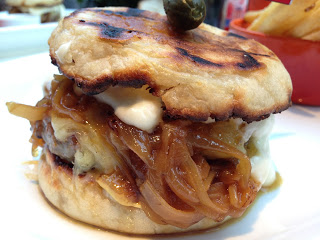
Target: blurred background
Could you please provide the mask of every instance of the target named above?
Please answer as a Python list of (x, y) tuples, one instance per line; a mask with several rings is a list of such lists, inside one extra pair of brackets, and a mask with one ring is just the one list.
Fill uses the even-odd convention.
[[(205, 0), (207, 7), (207, 13), (205, 22), (212, 25), (226, 29), (228, 29), (229, 24), (232, 19), (242, 17), (248, 9), (260, 9), (271, 3), (266, 0)], [(70, 10), (87, 7), (119, 6), (125, 6), (147, 10), (155, 11), (165, 15), (162, 0), (57, 0), (55, 4), (60, 4), (60, 9), (55, 5), (55, 10), (60, 12), (64, 9)], [(43, 0), (29, 1), (32, 2), (37, 2), (37, 5), (29, 6), (33, 9), (27, 11), (25, 5), (22, 8), (16, 5), (20, 2), (25, 4), (29, 0), (0, 0), (0, 9), (2, 12), (6, 11), (10, 13), (23, 13), (34, 14), (39, 13), (38, 9), (41, 7), (46, 7), (46, 12), (52, 5), (52, 1), (50, 2), (50, 6), (45, 3), (51, 0)], [(48, 15), (41, 19), (41, 22), (53, 22), (58, 20), (59, 16), (54, 16), (46, 14)], [(66, 14), (60, 14), (60, 17), (64, 16)]]

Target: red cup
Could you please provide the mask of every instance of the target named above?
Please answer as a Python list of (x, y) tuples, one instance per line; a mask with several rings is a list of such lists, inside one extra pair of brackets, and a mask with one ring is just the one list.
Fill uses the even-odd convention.
[(250, 0), (248, 6), (248, 10), (259, 10), (264, 8), (270, 4), (270, 1), (266, 0)]
[(305, 40), (294, 38), (270, 36), (263, 33), (247, 30), (248, 24), (242, 19), (234, 19), (230, 25), (230, 31), (248, 38), (254, 39), (271, 49), (280, 59), (288, 71), (291, 77), (293, 85), (292, 101), (295, 103), (309, 105), (320, 106), (320, 42)]

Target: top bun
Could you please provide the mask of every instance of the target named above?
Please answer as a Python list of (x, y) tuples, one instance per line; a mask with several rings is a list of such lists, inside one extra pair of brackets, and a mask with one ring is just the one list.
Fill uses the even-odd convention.
[(161, 98), (166, 112), (170, 117), (179, 118), (185, 118), (197, 121), (205, 121), (210, 117), (217, 120), (226, 120), (232, 117), (238, 117), (248, 122), (266, 118), (272, 113), (280, 112), (288, 108), (291, 103), (292, 82), (289, 75), (281, 62), (272, 51), (255, 41), (202, 23), (198, 28), (185, 32), (179, 32), (170, 26), (166, 17), (152, 12), (127, 8), (92, 8), (78, 10), (62, 20), (52, 34), (49, 40), (51, 58), (53, 63), (57, 65), (63, 74), (77, 83), (86, 94), (96, 94), (105, 90), (111, 85), (117, 85), (137, 88), (148, 85), (154, 95)]

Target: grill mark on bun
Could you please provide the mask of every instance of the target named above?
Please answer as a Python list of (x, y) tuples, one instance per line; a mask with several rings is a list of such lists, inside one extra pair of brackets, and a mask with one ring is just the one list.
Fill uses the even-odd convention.
[[(112, 74), (113, 76), (108, 75), (102, 76), (94, 82), (88, 82), (84, 79), (79, 76), (73, 77), (75, 76), (65, 74), (65, 76), (77, 83), (77, 86), (81, 88), (84, 93), (88, 95), (93, 95), (98, 94), (106, 90), (110, 86), (116, 86), (118, 85), (124, 87), (140, 88), (144, 85), (149, 84), (147, 85), (152, 86), (151, 78), (149, 74), (144, 72), (137, 69), (129, 69), (122, 72)], [(59, 69), (60, 71), (60, 66)]]
[(271, 58), (275, 56), (275, 54), (274, 53), (270, 51), (271, 52), (267, 52), (270, 54), (263, 54), (255, 52), (251, 52), (233, 48), (228, 50), (231, 50), (229, 51), (237, 52), (243, 55), (252, 55), (260, 57), (264, 57)]
[(126, 10), (128, 11), (119, 11), (115, 13), (114, 11), (108, 10), (92, 10), (98, 13), (103, 13), (109, 15), (114, 15), (112, 14), (120, 15), (126, 17), (134, 17), (143, 18), (151, 20), (153, 20), (155, 19), (149, 16), (146, 16), (144, 15), (145, 11), (143, 10), (130, 8)]
[[(289, 107), (292, 88), (289, 75), (287, 74), (280, 61), (273, 52), (255, 41), (202, 24), (197, 28), (183, 33), (175, 31), (168, 23), (166, 17), (152, 12), (125, 8), (111, 8), (95, 9), (87, 9), (77, 10), (64, 19), (49, 39), (51, 62), (58, 66), (60, 72), (67, 77), (75, 81), (85, 94), (92, 95), (102, 92), (110, 86), (118, 86), (138, 88), (147, 85), (152, 89), (152, 94), (162, 99), (165, 114), (172, 118), (181, 118), (204, 121), (209, 117), (222, 120), (232, 117), (238, 117), (249, 121), (265, 118), (268, 114), (282, 111)], [(56, 52), (67, 40), (72, 42), (65, 58), (70, 62), (65, 63), (59, 59)], [(75, 32), (61, 42), (59, 37), (66, 31)], [(281, 91), (276, 93), (270, 86), (277, 84), (281, 84)], [(247, 79), (257, 82), (257, 86), (263, 85), (262, 90), (255, 85), (249, 85)], [(220, 79), (227, 79), (221, 84), (226, 87), (221, 88)], [(97, 64), (89, 64), (92, 60)], [(266, 97), (271, 101), (263, 101)], [(235, 88), (229, 87), (234, 83)], [(271, 67), (277, 71), (270, 71)], [(226, 101), (219, 100), (226, 97)], [(263, 90), (267, 86), (267, 91)]]
[(247, 69), (258, 68), (262, 65), (259, 62), (248, 53), (244, 53), (246, 54), (243, 54), (243, 62), (237, 63), (238, 64), (236, 65), (242, 69)]
[[(241, 51), (235, 50), (235, 52), (239, 52), (242, 53), (242, 58), (243, 62), (239, 62), (235, 65), (241, 69), (250, 70), (248, 69), (260, 68), (262, 65), (253, 57), (247, 52), (245, 51)], [(189, 53), (187, 50), (176, 46), (176, 50), (182, 55), (188, 58), (195, 63), (206, 66), (215, 67), (224, 67), (224, 65), (219, 63), (215, 63), (205, 59)], [(260, 54), (253, 53), (253, 55), (259, 55), (260, 57)], [(264, 56), (269, 57), (268, 55), (264, 55)], [(228, 49), (231, 50), (232, 52), (232, 49)]]
[(230, 32), (228, 32), (226, 36), (231, 37), (235, 37), (240, 39), (247, 40), (247, 38), (243, 36)]
[(182, 48), (176, 47), (176, 50), (182, 55), (188, 58), (194, 62), (199, 64), (202, 65), (218, 67), (222, 67), (224, 65), (216, 63), (207, 60), (198, 56), (190, 54), (187, 50)]
[(105, 37), (116, 39), (120, 38), (124, 32), (129, 32), (131, 33), (132, 31), (128, 29), (116, 27), (108, 24), (104, 22), (103, 23), (91, 22), (81, 22), (81, 23), (92, 26), (97, 27), (100, 29), (100, 32), (102, 36), (103, 37), (107, 36)]

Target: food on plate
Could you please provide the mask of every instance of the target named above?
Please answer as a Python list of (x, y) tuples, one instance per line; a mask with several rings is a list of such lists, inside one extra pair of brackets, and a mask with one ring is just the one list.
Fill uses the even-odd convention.
[(39, 184), (47, 199), (60, 210), (75, 219), (108, 229), (134, 234), (159, 234), (207, 229), (222, 223), (227, 219), (241, 216), (255, 198), (260, 189), (271, 185), (275, 178), (275, 170), (269, 155), (268, 139), (274, 119), (273, 115), (287, 109), (291, 103), (292, 84), (289, 74), (274, 53), (259, 43), (205, 24), (187, 32), (177, 32), (168, 22), (166, 17), (152, 12), (128, 8), (93, 8), (78, 10), (62, 20), (49, 39), (51, 59), (63, 75), (55, 75), (54, 79), (45, 89), (45, 97), (34, 107), (8, 102), (9, 111), (30, 120), (33, 132), (31, 139), (34, 149), (43, 148), (39, 164)]
[(9, 10), (10, 13), (25, 13), (33, 15), (40, 16), (41, 22), (41, 23), (58, 21), (64, 14), (65, 6), (64, 8), (63, 1), (61, 0), (5, 0), (10, 9)]
[(320, 0), (307, 0), (303, 1), (297, 0), (293, 0), (291, 5), (287, 5), (273, 2), (262, 11), (258, 11), (248, 12), (244, 19), (248, 22), (251, 23), (247, 30), (262, 32), (270, 35), (279, 36), (284, 36), (304, 39), (317, 41), (320, 40), (319, 36), (320, 24), (319, 18), (320, 18)]

